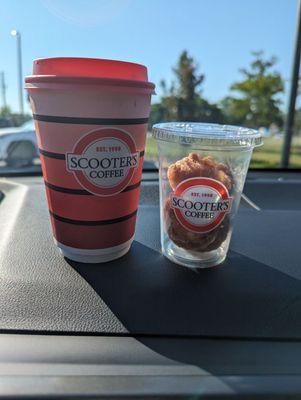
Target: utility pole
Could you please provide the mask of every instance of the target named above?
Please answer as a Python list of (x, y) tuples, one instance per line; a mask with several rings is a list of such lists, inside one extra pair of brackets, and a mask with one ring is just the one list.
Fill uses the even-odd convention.
[(281, 167), (286, 169), (289, 165), (289, 161), (291, 145), (294, 123), (295, 113), (295, 109), (297, 96), (299, 76), (300, 65), (301, 47), (301, 0), (299, 0), (298, 8), (297, 21), (297, 25), (295, 41), (294, 55), (292, 71), (291, 79), (291, 83), (288, 108), (287, 113), (285, 125), (285, 134), (282, 154)]
[(6, 108), (7, 105), (6, 100), (6, 93), (5, 76), (4, 71), (2, 71), (0, 77), (1, 75), (1, 82), (0, 84), (1, 88), (2, 100), (2, 104), (3, 108)]

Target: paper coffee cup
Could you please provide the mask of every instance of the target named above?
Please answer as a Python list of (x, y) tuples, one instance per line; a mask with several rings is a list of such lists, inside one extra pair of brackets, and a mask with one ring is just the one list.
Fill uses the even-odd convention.
[(34, 60), (33, 74), (25, 79), (27, 90), (29, 94), (40, 152), (40, 156), (54, 238), (63, 255), (74, 260), (84, 262), (104, 262), (118, 258), (128, 251), (134, 236), (143, 161), (151, 95), (154, 91), (154, 85), (148, 81), (146, 67), (138, 64), (109, 60), (74, 58), (51, 58)]

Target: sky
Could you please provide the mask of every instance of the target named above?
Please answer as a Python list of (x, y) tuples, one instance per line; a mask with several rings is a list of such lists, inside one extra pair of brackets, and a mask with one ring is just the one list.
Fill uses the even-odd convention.
[[(73, 56), (115, 59), (141, 63), (148, 67), (149, 79), (157, 85), (157, 101), (162, 93), (159, 84), (162, 78), (169, 82), (173, 79), (172, 68), (175, 64), (181, 51), (185, 49), (198, 61), (200, 71), (205, 74), (202, 96), (215, 103), (228, 94), (230, 85), (240, 79), (239, 68), (245, 67), (251, 62), (251, 51), (264, 50), (267, 56), (275, 55), (278, 59), (276, 68), (284, 77), (287, 89), (291, 71), (296, 20), (297, 0), (0, 0), (0, 71), (4, 71), (7, 88), (7, 103), (18, 112), (18, 91), (16, 49), (16, 38), (10, 35), (11, 29), (17, 29), (22, 35), (22, 49), (23, 75), (30, 75), (32, 67), (32, 60), (36, 58), (60, 56)], [(287, 101), (287, 91), (282, 97), (284, 107)], [(0, 107), (3, 100), (0, 94)], [(30, 110), (26, 103), (26, 111)]]

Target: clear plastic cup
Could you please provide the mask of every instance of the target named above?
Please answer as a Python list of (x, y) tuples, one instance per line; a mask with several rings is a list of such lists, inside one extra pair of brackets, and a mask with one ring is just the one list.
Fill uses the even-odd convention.
[(262, 144), (261, 134), (256, 130), (240, 127), (214, 124), (173, 122), (154, 125), (153, 130), (153, 136), (158, 143), (160, 190), (161, 246), (164, 255), (176, 263), (187, 267), (202, 268), (215, 266), (223, 262), (226, 258), (232, 233), (234, 220), (239, 204), (249, 164), (254, 147)]

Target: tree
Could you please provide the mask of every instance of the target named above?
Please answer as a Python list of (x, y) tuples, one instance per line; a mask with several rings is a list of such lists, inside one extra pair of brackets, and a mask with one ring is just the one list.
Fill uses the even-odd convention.
[(160, 103), (154, 104), (151, 111), (150, 122), (155, 123), (161, 121), (186, 121), (217, 122), (223, 122), (223, 117), (222, 112), (218, 106), (210, 103), (202, 97), (202, 91), (201, 87), (205, 78), (204, 74), (198, 72), (198, 66), (193, 57), (191, 57), (185, 49), (180, 55), (176, 66), (173, 70), (176, 80), (168, 87), (164, 80), (160, 83), (163, 90), (163, 95)]
[(204, 80), (204, 74), (197, 73), (198, 67), (193, 58), (189, 56), (187, 51), (183, 51), (180, 55), (177, 65), (173, 70), (177, 80), (177, 86), (171, 90), (171, 96), (176, 96), (176, 105), (177, 119), (183, 121), (193, 121), (197, 119), (197, 115), (199, 108), (198, 101), (202, 92), (200, 87)]
[(168, 119), (167, 114), (167, 109), (161, 103), (157, 103), (152, 105), (149, 120), (149, 126), (150, 128), (156, 123), (169, 120)]
[(252, 53), (255, 58), (251, 63), (249, 68), (240, 70), (243, 76), (242, 80), (233, 84), (230, 91), (238, 92), (239, 96), (228, 96), (222, 100), (221, 105), (225, 116), (228, 123), (239, 124), (257, 128), (262, 126), (267, 127), (272, 123), (282, 126), (283, 122), (283, 116), (280, 108), (281, 102), (278, 95), (283, 92), (284, 88), (283, 80), (278, 72), (272, 70), (277, 61), (275, 57), (265, 59), (262, 51)]
[(16, 126), (17, 127), (21, 125), (32, 118), (31, 115), (27, 114), (23, 114), (23, 115), (18, 113), (12, 112), (10, 107), (8, 106), (0, 108), (0, 118), (4, 118), (7, 119), (12, 126)]
[(0, 108), (0, 117), (9, 117), (11, 114), (11, 110), (9, 106), (4, 106)]

